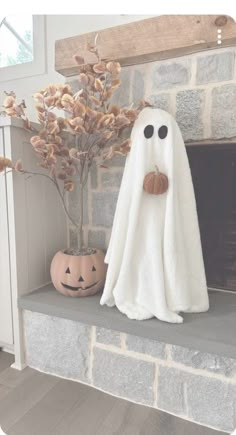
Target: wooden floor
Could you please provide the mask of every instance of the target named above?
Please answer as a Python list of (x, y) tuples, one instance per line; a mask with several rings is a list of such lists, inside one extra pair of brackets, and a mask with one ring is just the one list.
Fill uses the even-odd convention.
[(113, 397), (85, 385), (43, 374), (29, 368), (20, 372), (9, 367), (13, 360), (11, 355), (0, 351), (0, 426), (7, 435), (140, 435), (219, 435), (223, 433), (194, 424), (162, 412)]

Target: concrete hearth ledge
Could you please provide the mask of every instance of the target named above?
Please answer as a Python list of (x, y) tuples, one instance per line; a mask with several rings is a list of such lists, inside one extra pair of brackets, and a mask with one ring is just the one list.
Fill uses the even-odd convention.
[(207, 313), (195, 314), (184, 314), (184, 323), (180, 325), (168, 324), (154, 319), (143, 321), (138, 321), (130, 320), (115, 308), (110, 308), (106, 306), (101, 306), (99, 302), (101, 294), (90, 297), (80, 298), (73, 298), (64, 296), (57, 292), (51, 284), (50, 284), (27, 295), (20, 297), (18, 301), (18, 306), (23, 309), (48, 315), (77, 321), (89, 325), (93, 325), (137, 336), (175, 345), (236, 359), (236, 294), (214, 291), (210, 291), (210, 309)]

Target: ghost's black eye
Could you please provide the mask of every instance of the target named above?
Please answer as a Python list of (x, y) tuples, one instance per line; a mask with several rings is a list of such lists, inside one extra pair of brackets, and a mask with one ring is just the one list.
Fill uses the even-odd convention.
[(93, 265), (92, 271), (96, 271), (95, 265), (94, 267)]
[(158, 131), (158, 135), (160, 139), (162, 139), (166, 138), (167, 134), (168, 134), (168, 130), (167, 126), (164, 125), (160, 127)]
[(153, 135), (154, 131), (154, 127), (151, 125), (147, 125), (144, 130), (144, 136), (147, 138), (151, 138)]
[(69, 273), (70, 275), (70, 271), (69, 267), (67, 268), (65, 273)]

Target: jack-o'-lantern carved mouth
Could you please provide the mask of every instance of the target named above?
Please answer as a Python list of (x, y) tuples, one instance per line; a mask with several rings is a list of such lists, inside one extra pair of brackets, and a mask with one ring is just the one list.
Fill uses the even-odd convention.
[(75, 287), (65, 284), (61, 282), (62, 286), (69, 290), (74, 291), (83, 290), (87, 290), (91, 288), (97, 284), (98, 284), (99, 281), (96, 282), (90, 285), (85, 287), (79, 286), (80, 287)]

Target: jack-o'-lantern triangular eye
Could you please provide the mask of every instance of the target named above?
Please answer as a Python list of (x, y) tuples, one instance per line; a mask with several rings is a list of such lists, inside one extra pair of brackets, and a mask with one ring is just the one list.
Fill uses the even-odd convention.
[(96, 269), (93, 265), (92, 271), (96, 271)]
[(65, 273), (69, 273), (70, 275), (70, 271), (69, 267), (67, 268)]

